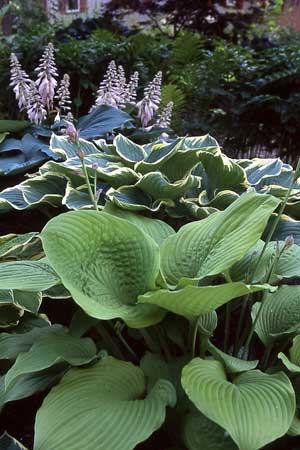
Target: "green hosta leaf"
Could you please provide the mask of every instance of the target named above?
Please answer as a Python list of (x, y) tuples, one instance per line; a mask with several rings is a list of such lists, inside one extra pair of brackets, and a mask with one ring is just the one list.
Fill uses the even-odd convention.
[(1, 450), (27, 450), (22, 444), (8, 434), (6, 433), (4, 433), (0, 438), (0, 446)]
[(288, 435), (293, 436), (299, 436), (300, 434), (300, 425), (299, 410), (297, 410), (294, 418), (290, 428), (288, 431)]
[(132, 211), (151, 211), (153, 212), (158, 211), (162, 203), (159, 201), (153, 201), (150, 195), (146, 194), (135, 186), (125, 186), (116, 190), (110, 189), (107, 193), (108, 198), (117, 206), (124, 209)]
[(292, 346), (289, 351), (289, 359), (284, 353), (280, 352), (277, 357), (282, 360), (283, 363), (291, 373), (300, 373), (300, 337), (298, 334), (293, 340), (293, 342)]
[(216, 208), (220, 210), (224, 210), (225, 209), (229, 206), (236, 200), (239, 198), (239, 194), (233, 191), (228, 190), (224, 190), (220, 192), (219, 192), (211, 199), (208, 198), (207, 193), (206, 191), (202, 191), (199, 196), (199, 202), (200, 206), (208, 206)]
[(62, 329), (62, 325), (54, 325), (50, 326), (49, 325), (41, 327), (36, 327), (27, 332), (21, 333), (0, 333), (0, 344), (1, 348), (0, 359), (6, 359), (13, 360), (17, 358), (19, 353), (29, 351), (31, 347), (35, 342), (36, 340), (45, 335), (56, 333)]
[(0, 328), (9, 328), (18, 324), (20, 319), (23, 315), (25, 311), (15, 305), (11, 304), (0, 304)]
[(63, 331), (57, 331), (56, 333), (52, 333), (40, 336), (38, 340), (33, 345), (28, 352), (20, 353), (12, 367), (10, 368), (5, 377), (5, 389), (9, 388), (20, 377), (29, 374), (42, 371), (60, 363), (66, 363), (73, 366), (78, 366), (86, 364), (95, 359), (97, 350), (93, 341), (89, 338), (79, 338), (69, 335)]
[(162, 144), (162, 143), (152, 146), (151, 151), (147, 158), (142, 161), (138, 162), (135, 166), (135, 170), (140, 173), (145, 174), (149, 172), (154, 172), (162, 166), (174, 156), (183, 146), (184, 142), (184, 138), (179, 138), (169, 144)]
[(209, 450), (238, 450), (235, 444), (227, 433), (225, 433), (223, 429), (199, 412), (195, 411), (188, 414), (185, 418), (183, 424), (183, 431), (182, 429), (184, 443), (188, 450), (198, 450), (202, 449)]
[(111, 357), (107, 357), (92, 367), (85, 369), (72, 369), (64, 377), (60, 384), (51, 391), (46, 398), (36, 416), (34, 450), (64, 450), (68, 448), (74, 450), (132, 450), (141, 442), (145, 440), (162, 425), (165, 419), (165, 410), (167, 406), (174, 406), (176, 399), (175, 391), (172, 385), (167, 381), (161, 379), (145, 397), (146, 380), (142, 370), (129, 363), (117, 360)]
[(216, 347), (209, 341), (208, 344), (208, 348), (209, 352), (213, 355), (215, 359), (222, 363), (225, 368), (227, 373), (236, 373), (245, 372), (256, 368), (260, 360), (250, 361), (242, 360), (238, 358), (232, 356), (225, 353)]
[[(230, 273), (233, 280), (243, 280), (256, 269), (252, 279), (254, 283), (262, 282), (267, 279), (275, 259), (276, 258), (277, 242), (270, 242), (267, 246), (258, 266), (257, 265), (258, 260), (264, 246), (264, 242), (260, 239), (246, 254), (243, 259), (238, 262), (231, 268)], [(300, 268), (294, 263), (300, 259), (300, 247), (297, 245), (293, 245), (283, 251), (275, 267), (273, 277), (271, 281), (275, 281), (279, 277), (287, 278), (300, 276)], [(286, 242), (278, 242), (280, 250), (282, 250)]]
[(150, 172), (142, 177), (140, 181), (137, 182), (135, 186), (151, 196), (152, 197), (157, 200), (170, 199), (174, 199), (185, 193), (185, 192), (194, 187), (198, 187), (199, 183), (198, 178), (191, 175), (184, 179), (171, 183), (159, 172)]
[[(58, 136), (53, 133), (51, 137), (50, 143), (50, 147), (52, 151), (60, 156), (65, 159), (72, 158), (77, 156), (77, 148), (76, 144), (72, 143), (67, 136)], [(80, 145), (81, 149), (85, 155), (95, 154), (99, 152), (98, 148), (92, 143), (84, 139), (80, 139)]]
[(224, 189), (241, 185), (246, 183), (246, 175), (244, 169), (221, 152), (219, 148), (209, 152), (205, 151), (199, 152), (199, 159), (204, 167), (207, 174), (209, 178), (209, 190), (213, 193), (216, 188), (220, 189)]
[(115, 207), (112, 203), (108, 202), (105, 206), (103, 211), (113, 215), (114, 216), (124, 219), (134, 224), (146, 234), (148, 235), (160, 246), (166, 238), (175, 233), (172, 227), (170, 227), (167, 223), (157, 219), (152, 219)]
[[(255, 330), (261, 340), (265, 345), (269, 345), (274, 340), (284, 338), (290, 335), (297, 334), (300, 330), (300, 310), (299, 306), (300, 296), (300, 286), (281, 286), (277, 292), (264, 294), (266, 295), (259, 318), (256, 324)], [(251, 314), (253, 322), (254, 321), (260, 306), (260, 303), (254, 303)]]
[(32, 125), (29, 121), (11, 120), (0, 120), (0, 133), (5, 132), (17, 132), (22, 131), (32, 126)]
[(195, 317), (209, 313), (233, 299), (251, 293), (271, 288), (269, 285), (256, 285), (250, 286), (243, 283), (228, 283), (221, 285), (200, 287), (189, 285), (182, 289), (171, 291), (164, 289), (148, 292), (138, 297), (139, 303), (148, 303), (156, 305), (166, 309), (174, 313), (188, 318)]
[(198, 332), (204, 336), (209, 337), (213, 336), (214, 332), (217, 327), (218, 321), (218, 317), (216, 312), (215, 311), (211, 311), (211, 312), (205, 314), (196, 319), (198, 322)]
[(99, 213), (95, 211), (76, 211), (61, 215), (49, 221), (41, 234), (45, 252), (51, 264), (61, 278), (64, 285), (70, 292), (75, 301), (91, 316), (103, 319), (122, 318), (129, 326), (138, 327), (147, 326), (160, 321), (164, 314), (162, 310), (154, 306), (136, 304), (138, 295), (155, 288), (155, 281), (159, 271), (159, 248), (155, 242), (135, 225), (127, 221), (103, 212)]
[(183, 277), (200, 279), (210, 275), (214, 275), (225, 271), (244, 256), (244, 255), (259, 239), (272, 212), (277, 206), (279, 201), (272, 197), (251, 192), (243, 195), (224, 211), (216, 213), (201, 221), (191, 223), (182, 227), (177, 234), (168, 238), (163, 245), (161, 250), (162, 270), (168, 282), (175, 285)]
[(270, 376), (257, 370), (244, 373), (235, 378), (234, 383), (228, 381), (222, 364), (217, 361), (212, 361), (195, 358), (182, 370), (182, 385), (189, 398), (203, 414), (226, 430), (241, 450), (257, 450), (285, 434), (291, 425), (295, 412), (295, 395), (291, 384), (287, 376), (281, 372)]
[(0, 283), (1, 289), (7, 290), (14, 289), (32, 291), (43, 291), (59, 283), (59, 278), (50, 266), (44, 262), (36, 261), (17, 261), (11, 262), (0, 263)]
[(116, 149), (117, 154), (121, 157), (121, 159), (128, 163), (135, 163), (144, 160), (147, 156), (145, 150), (144, 152), (143, 147), (131, 141), (127, 138), (120, 134), (115, 138), (113, 143)]

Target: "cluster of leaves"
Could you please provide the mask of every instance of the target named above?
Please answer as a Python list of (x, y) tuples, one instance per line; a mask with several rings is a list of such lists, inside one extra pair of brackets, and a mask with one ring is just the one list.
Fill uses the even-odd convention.
[[(46, 162), (37, 173), (16, 187), (5, 189), (0, 195), (1, 212), (51, 205), (55, 207), (73, 209), (51, 218), (41, 233), (11, 234), (0, 237), (0, 344), (0, 406), (5, 416), (6, 404), (43, 392), (44, 400), (35, 419), (34, 449), (133, 450), (160, 428), (160, 448), (198, 450), (202, 448), (257, 450), (286, 435), (299, 436), (299, 334), (300, 330), (299, 286), (292, 284), (300, 278), (299, 265), (299, 164), (296, 171), (278, 159), (233, 160), (223, 154), (216, 140), (208, 135), (155, 141), (141, 146), (119, 133), (111, 144), (94, 135), (90, 128), (82, 126), (81, 136), (75, 144), (66, 136), (52, 135), (50, 149), (61, 161)], [(74, 305), (68, 326), (63, 326), (57, 318), (65, 306), (65, 302)], [(23, 448), (14, 438), (4, 433), (0, 441), (1, 448)], [(57, 313), (51, 321), (45, 314), (45, 304), (54, 304)]]

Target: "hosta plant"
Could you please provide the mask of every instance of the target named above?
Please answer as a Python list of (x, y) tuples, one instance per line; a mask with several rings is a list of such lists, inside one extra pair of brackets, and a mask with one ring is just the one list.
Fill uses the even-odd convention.
[[(71, 147), (67, 140), (61, 150), (67, 160), (57, 167), (74, 182), (74, 196), (81, 192), (79, 178), (86, 184), (86, 205), (51, 219), (40, 233), (3, 236), (0, 241), (1, 375), (0, 403), (3, 415), (9, 403), (41, 393), (44, 400), (36, 415), (33, 450), (98, 449), (105, 450), (145, 448), (143, 442), (149, 439), (163, 449), (225, 449), (256, 450), (263, 448), (276, 448), (276, 441), (286, 435), (293, 441), (299, 434), (299, 338), (300, 328), (299, 299), (299, 249), (291, 235), (284, 240), (272, 240), (274, 230), (298, 185), (299, 167), (295, 171), (281, 164), (274, 174), (266, 163), (229, 161), (221, 152), (214, 140), (207, 138), (188, 138), (148, 149), (134, 145), (121, 136), (103, 152), (104, 142), (98, 143), (98, 153), (90, 157), (79, 139), (74, 143), (78, 156), (67, 154)], [(207, 197), (216, 198), (217, 184), (221, 193), (228, 187), (227, 171), (231, 172), (235, 197), (222, 208), (213, 208), (205, 218), (197, 218), (175, 229), (162, 219), (146, 216), (140, 208), (126, 207), (126, 202), (97, 202), (98, 195), (92, 184), (99, 167), (99, 178), (102, 183), (101, 164), (91, 166), (89, 159), (105, 158), (116, 163), (117, 176), (138, 176), (132, 188), (150, 174), (160, 173), (164, 165), (170, 177), (177, 174), (198, 178), (198, 188), (205, 179)], [(289, 183), (281, 180), (280, 195), (275, 196), (257, 183), (254, 170), (264, 171), (267, 179), (279, 177), (286, 170)], [(50, 321), (44, 313), (44, 302), (56, 305), (57, 314), (67, 302), (73, 305), (71, 322)], [(6, 432), (0, 440), (3, 450), (25, 448)], [(189, 158), (198, 161), (196, 169), (189, 167)], [(197, 145), (206, 140), (211, 145), (202, 150)], [(223, 162), (212, 171), (210, 160)], [(251, 173), (254, 189), (247, 190)], [(182, 158), (180, 164), (171, 164), (174, 157)], [(155, 436), (162, 436), (159, 445), (155, 443)], [(59, 177), (53, 170), (47, 176)], [(116, 184), (111, 192), (118, 192)]]

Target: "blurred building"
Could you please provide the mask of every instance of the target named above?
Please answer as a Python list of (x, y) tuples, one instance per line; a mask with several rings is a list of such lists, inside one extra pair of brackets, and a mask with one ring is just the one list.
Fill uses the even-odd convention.
[(295, 31), (300, 31), (300, 0), (285, 0), (281, 16), (279, 20), (280, 25), (283, 27), (287, 27), (292, 29)]
[(44, 5), (51, 20), (52, 19), (62, 19), (71, 20), (76, 17), (83, 17), (83, 18), (96, 16), (100, 14), (105, 6), (105, 4), (110, 0), (44, 0)]

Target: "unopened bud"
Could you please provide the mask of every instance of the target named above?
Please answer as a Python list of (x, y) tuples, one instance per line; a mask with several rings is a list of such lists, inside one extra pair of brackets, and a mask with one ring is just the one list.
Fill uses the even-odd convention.
[(76, 144), (79, 142), (79, 134), (75, 127), (71, 122), (67, 122), (67, 126), (65, 131), (67, 136), (68, 136), (70, 142)]
[(291, 247), (293, 244), (294, 246), (294, 237), (291, 235), (290, 235), (286, 237), (285, 242), (285, 249), (287, 249)]
[(95, 170), (97, 170), (99, 166), (97, 162), (95, 162), (92, 164), (92, 168)]
[(83, 161), (85, 156), (85, 155), (81, 147), (78, 148), (76, 153), (79, 158), (79, 159)]

